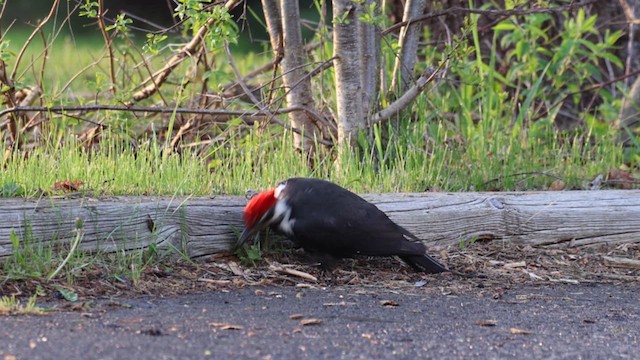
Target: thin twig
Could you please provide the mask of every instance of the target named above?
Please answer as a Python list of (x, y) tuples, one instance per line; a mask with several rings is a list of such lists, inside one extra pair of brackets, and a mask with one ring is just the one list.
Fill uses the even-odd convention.
[(97, 24), (100, 31), (103, 37), (108, 54), (109, 62), (109, 71), (111, 83), (110, 90), (115, 96), (116, 92), (116, 80), (114, 60), (114, 54), (112, 44), (112, 40), (107, 31), (106, 26), (104, 20), (105, 13), (104, 4), (104, 0), (98, 0), (98, 7)]
[(323, 145), (332, 146), (333, 142), (322, 139), (316, 139), (308, 134), (283, 122), (275, 116), (274, 112), (271, 111), (259, 101), (248, 87), (244, 81), (236, 66), (229, 48), (226, 43), (224, 47), (230, 65), (237, 79), (239, 84), (245, 92), (245, 94), (249, 97), (256, 107), (258, 107), (260, 112), (264, 112), (270, 120), (288, 130), (292, 131), (305, 137), (314, 140)]
[[(634, 40), (635, 26), (638, 22), (638, 19), (636, 18), (633, 10), (626, 0), (618, 0), (621, 6), (625, 15), (628, 25), (627, 57), (625, 64), (625, 76), (631, 67), (633, 57), (634, 49)], [(627, 77), (625, 80), (625, 88), (628, 88), (629, 84), (629, 80)]]
[(492, 10), (474, 9), (459, 7), (452, 7), (447, 9), (426, 14), (413, 19), (397, 23), (383, 31), (381, 36), (384, 36), (412, 23), (425, 21), (437, 17), (455, 14), (477, 14), (487, 16), (496, 16), (505, 17), (526, 15), (544, 13), (556, 13), (573, 10), (573, 9), (589, 5), (596, 2), (598, 0), (587, 0), (581, 2), (571, 3), (567, 5), (550, 8), (537, 8), (525, 10), (520, 9), (498, 10)]
[(38, 24), (24, 43), (21, 49), (16, 57), (16, 61), (15, 61), (13, 70), (10, 76), (10, 79), (15, 79), (16, 74), (20, 63), (26, 51), (26, 50), (33, 40), (33, 39), (41, 30), (48, 22), (55, 13), (58, 7), (60, 0), (55, 0), (47, 16), (41, 21)]

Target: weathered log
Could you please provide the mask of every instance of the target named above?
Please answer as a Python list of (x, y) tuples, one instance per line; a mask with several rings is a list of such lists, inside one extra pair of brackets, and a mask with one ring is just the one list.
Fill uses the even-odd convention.
[[(606, 191), (529, 192), (515, 193), (432, 193), (410, 194), (370, 194), (362, 196), (374, 203), (394, 220), (425, 241), (428, 247), (454, 245), (474, 239), (498, 239), (529, 244), (535, 246), (579, 246), (609, 243), (640, 242), (640, 191), (634, 190)], [(242, 228), (241, 212), (246, 200), (240, 196), (217, 196), (211, 197), (168, 198), (152, 197), (124, 197), (65, 199), (0, 199), (0, 259), (11, 256), (14, 250), (11, 240), (11, 232), (24, 243), (29, 241), (61, 246), (75, 240), (78, 231), (82, 231), (82, 241), (79, 248), (86, 251), (122, 251), (147, 248), (154, 243), (158, 250), (169, 249), (179, 250), (194, 258), (228, 251)]]

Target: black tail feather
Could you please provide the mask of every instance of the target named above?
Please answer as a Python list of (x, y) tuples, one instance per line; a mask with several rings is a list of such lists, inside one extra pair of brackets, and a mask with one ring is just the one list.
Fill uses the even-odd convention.
[(405, 255), (399, 257), (414, 269), (414, 270), (419, 271), (426, 273), (438, 273), (450, 271), (437, 261), (427, 255)]

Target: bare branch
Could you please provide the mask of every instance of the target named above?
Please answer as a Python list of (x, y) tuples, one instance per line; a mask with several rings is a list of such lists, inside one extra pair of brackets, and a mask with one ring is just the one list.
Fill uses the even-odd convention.
[(13, 70), (9, 78), (14, 80), (20, 64), (21, 60), (24, 55), (26, 50), (33, 40), (36, 35), (39, 34), (42, 29), (56, 12), (59, 4), (60, 0), (55, 0), (47, 16), (41, 21), (38, 24), (24, 43), (16, 58), (14, 65)]
[(98, 13), (97, 24), (100, 31), (103, 37), (108, 54), (109, 62), (109, 71), (111, 83), (110, 90), (115, 96), (116, 92), (116, 80), (114, 60), (114, 55), (112, 43), (112, 40), (107, 31), (106, 26), (104, 20), (105, 15), (104, 4), (104, 0), (98, 0)]
[[(315, 139), (309, 134), (299, 129), (289, 126), (276, 117), (274, 113), (261, 103), (253, 94), (244, 81), (242, 81), (242, 77), (236, 66), (229, 48), (225, 44), (225, 51), (229, 60), (229, 64), (237, 78), (238, 82), (245, 92), (245, 94), (255, 103), (253, 104), (261, 110), (258, 110), (269, 117), (269, 120), (299, 135), (315, 140), (324, 145), (333, 146), (332, 142), (321, 139)], [(305, 110), (307, 107), (298, 107), (304, 110), (309, 114), (313, 116), (314, 114)], [(276, 114), (281, 112), (275, 111)]]
[(371, 121), (372, 125), (388, 120), (392, 116), (398, 113), (407, 107), (426, 87), (434, 78), (438, 72), (432, 68), (428, 68), (421, 77), (417, 79), (414, 85), (410, 88), (399, 98), (384, 109), (372, 116)]
[(192, 114), (215, 115), (244, 116), (265, 116), (277, 114), (285, 114), (296, 111), (307, 111), (309, 110), (301, 107), (295, 107), (283, 108), (271, 111), (255, 110), (239, 110), (217, 109), (201, 109), (177, 107), (132, 106), (118, 105), (109, 105), (98, 104), (94, 105), (50, 106), (16, 106), (4, 109), (0, 111), (0, 117), (4, 116), (11, 113), (22, 112), (42, 112), (61, 113), (74, 112), (87, 113), (99, 111), (117, 111), (151, 113), (175, 113)]
[[(210, 28), (214, 25), (216, 19), (212, 17), (207, 20), (207, 21), (196, 33), (190, 41), (168, 61), (166, 65), (159, 71), (154, 74), (142, 83), (149, 83), (149, 84), (134, 94), (132, 101), (127, 104), (128, 105), (147, 98), (157, 92), (158, 88), (164, 83), (175, 68), (187, 58), (196, 53)], [(242, 0), (229, 0), (224, 5), (229, 11), (239, 4)]]
[(421, 32), (421, 28), (417, 26), (416, 22), (409, 23), (410, 19), (418, 17), (424, 12), (426, 4), (426, 0), (407, 0), (403, 16), (403, 21), (406, 21), (409, 25), (402, 28), (399, 36), (400, 54), (396, 57), (394, 67), (391, 85), (391, 89), (399, 89), (400, 93), (404, 92), (411, 85), (415, 63), (417, 58), (418, 44)]
[[(635, 16), (634, 11), (628, 3), (627, 0), (618, 0), (621, 6), (625, 15), (628, 25), (628, 29), (627, 52), (627, 56), (625, 64), (625, 73), (627, 73), (631, 67), (632, 59), (635, 57), (633, 56), (634, 50), (634, 45), (635, 41), (634, 37), (636, 24), (640, 23)], [(628, 88), (629, 82), (628, 77), (625, 81), (625, 88)]]

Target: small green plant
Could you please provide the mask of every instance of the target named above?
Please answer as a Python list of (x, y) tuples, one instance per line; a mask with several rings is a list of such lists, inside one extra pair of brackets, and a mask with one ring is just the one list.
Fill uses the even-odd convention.
[(465, 250), (468, 246), (472, 245), (479, 239), (477, 236), (473, 236), (473, 237), (465, 239), (463, 239), (461, 238), (458, 243), (458, 248), (461, 250)]
[(0, 315), (41, 315), (45, 313), (46, 309), (37, 306), (36, 303), (38, 294), (35, 294), (29, 298), (26, 304), (23, 304), (13, 295), (9, 297), (4, 295), (0, 300)]
[(53, 254), (50, 246), (46, 246), (33, 238), (31, 231), (31, 226), (27, 224), (24, 228), (24, 232), (21, 238), (14, 229), (10, 234), (10, 239), (12, 246), (12, 255), (2, 263), (4, 271), (8, 278), (18, 279), (33, 278), (38, 278), (49, 272), (53, 265)]
[(84, 3), (80, 4), (80, 9), (79, 16), (94, 19), (98, 17), (99, 2), (90, 0), (85, 0)]
[(13, 181), (5, 181), (2, 185), (0, 197), (18, 197), (26, 195), (24, 188)]
[(160, 48), (168, 38), (168, 35), (152, 34), (146, 34), (146, 41), (143, 47), (143, 51), (147, 52), (153, 55), (158, 55), (160, 51)]
[(255, 242), (257, 243), (243, 246), (237, 250), (235, 254), (239, 258), (241, 263), (245, 266), (257, 267), (257, 262), (262, 260), (263, 253), (259, 242)]
[(106, 30), (109, 31), (115, 30), (118, 35), (124, 37), (129, 33), (129, 27), (134, 21), (128, 18), (124, 13), (121, 13), (116, 16), (115, 22), (111, 25), (106, 27)]

